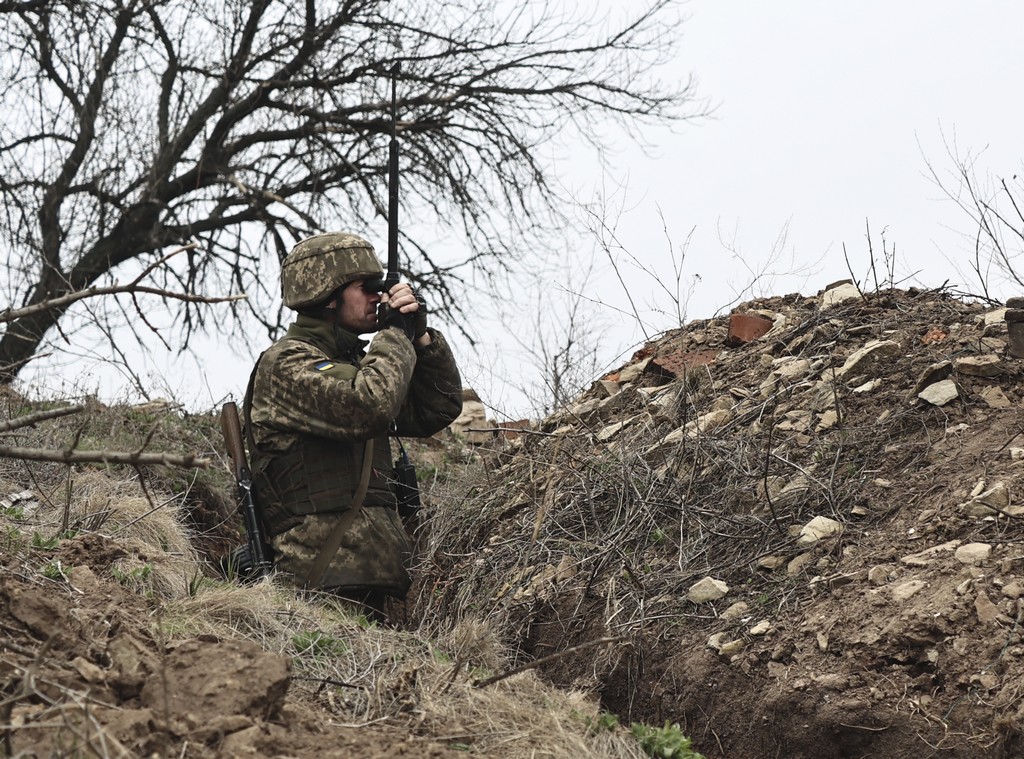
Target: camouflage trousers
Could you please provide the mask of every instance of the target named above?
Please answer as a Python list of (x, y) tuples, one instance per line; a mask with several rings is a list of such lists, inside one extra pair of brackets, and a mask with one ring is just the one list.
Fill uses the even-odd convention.
[[(344, 535), (340, 546), (323, 576), (318, 588), (348, 596), (365, 592), (373, 592), (403, 598), (409, 587), (410, 579), (407, 566), (410, 556), (409, 538), (394, 507), (364, 506)], [(310, 515), (299, 525), (273, 538), (271, 544), (276, 556), (275, 566), (279, 572), (290, 576), (296, 585), (302, 586), (320, 550), (343, 512), (335, 514)]]

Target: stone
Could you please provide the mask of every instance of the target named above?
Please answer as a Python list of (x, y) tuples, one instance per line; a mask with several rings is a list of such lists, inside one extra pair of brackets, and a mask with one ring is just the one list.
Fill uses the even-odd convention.
[(984, 591), (980, 591), (975, 600), (975, 608), (979, 621), (983, 624), (993, 624), (999, 620), (1001, 613), (996, 605), (992, 602)]
[(955, 557), (961, 564), (978, 566), (990, 558), (992, 548), (990, 545), (981, 543), (970, 543), (960, 546), (955, 552)]
[(900, 560), (902, 564), (909, 566), (923, 567), (932, 564), (939, 557), (943, 554), (954, 552), (957, 548), (961, 546), (962, 541), (958, 540), (953, 540), (921, 551), (904, 557)]
[(768, 634), (772, 629), (771, 623), (767, 620), (762, 620), (750, 628), (749, 634), (753, 636), (762, 636)]
[(602, 442), (610, 439), (620, 431), (627, 425), (629, 420), (612, 423), (605, 427), (596, 434), (595, 439)]
[(978, 394), (989, 407), (999, 409), (1011, 408), (1012, 404), (1007, 397), (1001, 388), (997, 386), (983, 388)]
[(749, 606), (746, 602), (740, 601), (728, 607), (720, 616), (724, 621), (735, 621), (743, 618), (749, 611)]
[(839, 418), (837, 412), (833, 410), (830, 410), (825, 412), (821, 415), (816, 429), (820, 432), (832, 429), (838, 424)]
[(706, 577), (691, 586), (687, 594), (687, 599), (695, 603), (702, 603), (717, 600), (727, 595), (729, 591), (729, 587), (725, 582), (710, 577)]
[(966, 376), (983, 377), (989, 378), (997, 375), (1000, 371), (1000, 366), (1001, 362), (998, 356), (990, 354), (981, 356), (968, 356), (957, 358), (954, 365), (957, 372)]
[(650, 357), (649, 357), (626, 367), (619, 372), (618, 381), (623, 384), (634, 381), (644, 374), (650, 362)]
[(723, 644), (718, 651), (723, 657), (732, 657), (742, 652), (745, 646), (742, 639), (736, 639)]
[(1002, 587), (1001, 592), (1006, 597), (1014, 600), (1024, 596), (1024, 585), (1019, 581), (1012, 581)]
[(792, 559), (787, 566), (787, 575), (791, 577), (798, 575), (812, 562), (814, 558), (813, 553), (806, 553), (800, 554)]
[(896, 585), (891, 588), (891, 595), (894, 601), (901, 603), (908, 600), (929, 585), (925, 581), (919, 580), (911, 580)]
[(1002, 323), (1006, 321), (1008, 308), (999, 308), (992, 311), (985, 313), (982, 319), (983, 324), (987, 326)]
[(849, 356), (841, 367), (834, 372), (834, 378), (853, 377), (870, 371), (882, 361), (896, 356), (901, 352), (898, 343), (891, 341), (872, 340), (863, 347)]
[(817, 516), (802, 527), (797, 542), (798, 547), (805, 548), (810, 546), (825, 538), (841, 533), (844, 526), (839, 522), (823, 516)]
[(959, 392), (956, 383), (952, 380), (946, 379), (930, 385), (916, 395), (917, 397), (935, 406), (943, 406), (959, 397)]
[(781, 568), (786, 562), (784, 557), (773, 555), (769, 555), (760, 558), (756, 563), (756, 565), (759, 569), (763, 569), (771, 571)]
[(952, 362), (948, 360), (944, 360), (932, 364), (922, 371), (916, 380), (913, 392), (915, 396), (927, 387), (935, 383), (948, 378), (952, 374), (953, 368)]
[(885, 584), (889, 581), (889, 577), (891, 570), (887, 567), (880, 565), (876, 565), (869, 569), (867, 577), (869, 583), (874, 586), (880, 586)]
[(824, 310), (840, 303), (851, 300), (863, 298), (862, 294), (858, 288), (851, 282), (845, 281), (836, 284), (825, 291), (821, 296), (819, 303), (819, 309)]

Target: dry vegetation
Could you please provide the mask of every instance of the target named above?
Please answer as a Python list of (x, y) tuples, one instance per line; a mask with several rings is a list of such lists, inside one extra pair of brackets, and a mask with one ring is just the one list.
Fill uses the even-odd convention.
[[(416, 447), (428, 516), (417, 547), (416, 584), (398, 628), (379, 627), (328, 597), (298, 594), (274, 581), (246, 587), (221, 580), (215, 565), (239, 536), (215, 418), (168, 409), (96, 408), (7, 433), (19, 445), (200, 453), (220, 463), (207, 469), (3, 461), (1, 494), (31, 492), (1, 509), (5, 571), (0, 583), (4, 748), (13, 755), (61, 755), (57, 745), (100, 756), (308, 756), (689, 757), (686, 734), (705, 757), (831, 759), (868, 756), (1014, 757), (1024, 747), (1024, 557), (1020, 506), (1024, 362), (1007, 351), (1007, 326), (998, 313), (944, 293), (893, 290), (822, 308), (820, 299), (794, 295), (746, 304), (744, 311), (773, 321), (773, 331), (751, 343), (727, 345), (727, 319), (696, 322), (645, 347), (630, 363), (515, 440), (472, 446), (451, 435)], [(801, 531), (814, 519), (831, 519), (839, 531), (807, 540)], [(709, 577), (725, 595), (694, 601), (690, 587)], [(937, 385), (953, 390), (945, 401), (927, 402), (917, 393)], [(38, 408), (10, 398), (8, 417)]]
[[(3, 747), (14, 756), (219, 756), (238, 751), (239, 741), (258, 753), (330, 756), (341, 747), (367, 755), (439, 756), (464, 752), (496, 757), (637, 757), (645, 755), (629, 732), (602, 720), (596, 701), (589, 694), (557, 690), (528, 671), (479, 688), (479, 679), (501, 673), (511, 658), (492, 625), (465, 615), (435, 638), (411, 625), (405, 630), (380, 627), (328, 596), (301, 595), (272, 581), (244, 587), (218, 578), (210, 547), (230, 545), (236, 524), (210, 518), (223, 511), (230, 483), (221, 470), (27, 463), (5, 460), (0, 478), (0, 494), (21, 493), (0, 511), (4, 573), (0, 593), (4, 612), (0, 633)], [(191, 450), (220, 457), (214, 418), (184, 416), (172, 410), (93, 409), (83, 414), (17, 433), (22, 444), (63, 448), (72, 440), (101, 442), (108, 449)], [(149, 704), (146, 687), (128, 675), (167, 678), (172, 692), (184, 678), (173, 658), (188, 640), (201, 648), (246, 641), (288, 663), (287, 694), (279, 704), (271, 687), (263, 694), (259, 674), (240, 682), (195, 650), (189, 654), (218, 692), (231, 689), (259, 691), (261, 703), (240, 709), (229, 695), (213, 704), (222, 712), (199, 714)], [(120, 654), (127, 636), (136, 662), (129, 674)], [(15, 417), (28, 407), (11, 398), (7, 413)], [(254, 657), (251, 669), (273, 669)]]

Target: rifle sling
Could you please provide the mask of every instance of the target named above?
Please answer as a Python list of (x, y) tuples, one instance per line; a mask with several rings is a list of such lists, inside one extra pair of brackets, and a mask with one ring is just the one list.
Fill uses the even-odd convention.
[(374, 440), (370, 439), (365, 443), (361, 477), (351, 505), (340, 517), (338, 521), (319, 551), (310, 569), (302, 587), (308, 589), (316, 587), (319, 583), (339, 548), (345, 534), (349, 530), (362, 509), (364, 499), (367, 492), (372, 466)]

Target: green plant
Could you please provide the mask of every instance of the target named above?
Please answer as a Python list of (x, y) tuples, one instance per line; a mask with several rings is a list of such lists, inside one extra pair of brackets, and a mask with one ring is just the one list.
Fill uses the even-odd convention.
[(33, 532), (31, 543), (32, 547), (44, 550), (53, 550), (58, 544), (61, 537), (57, 536), (46, 538), (39, 532)]
[(116, 566), (111, 567), (111, 573), (116, 580), (121, 584), (125, 586), (136, 586), (142, 584), (149, 578), (152, 573), (153, 569), (152, 565), (147, 563), (141, 566), (126, 571)]
[(597, 734), (602, 732), (615, 730), (620, 724), (617, 716), (608, 712), (601, 712), (596, 719), (588, 716), (584, 718), (584, 722), (588, 730), (591, 734)]
[(683, 734), (678, 724), (666, 722), (664, 727), (658, 728), (639, 723), (632, 723), (631, 732), (645, 752), (656, 759), (704, 759), (702, 755), (694, 751), (691, 746), (691, 739)]
[(310, 630), (297, 632), (292, 637), (292, 644), (299, 656), (309, 655), (314, 658), (338, 656), (350, 652), (350, 647), (346, 641), (318, 630)]
[(70, 571), (64, 568), (59, 560), (52, 560), (42, 567), (42, 572), (43, 576), (49, 579), (57, 581), (60, 580), (67, 580)]

